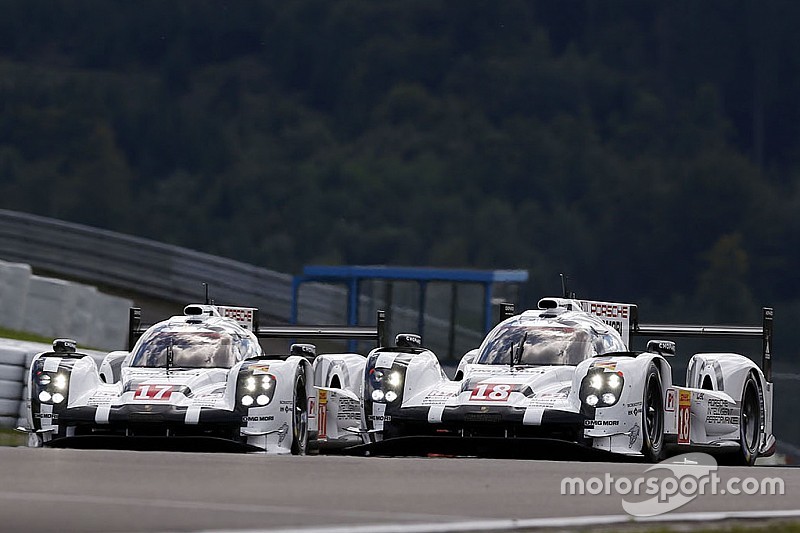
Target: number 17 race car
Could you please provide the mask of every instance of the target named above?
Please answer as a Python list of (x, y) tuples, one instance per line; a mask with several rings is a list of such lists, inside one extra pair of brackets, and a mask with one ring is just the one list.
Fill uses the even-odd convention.
[[(434, 353), (422, 347), (416, 335), (399, 335), (395, 347), (380, 347), (361, 360), (362, 382), (337, 380), (327, 404), (356, 399), (363, 405), (359, 426), (337, 428), (343, 439), (359, 444), (351, 435), (358, 434), (362, 444), (350, 447), (352, 451), (388, 454), (451, 453), (472, 455), (523, 454), (537, 443), (552, 443), (560, 452), (569, 447), (655, 461), (681, 451), (707, 451), (730, 463), (752, 465), (757, 457), (772, 455), (776, 443), (772, 430), (773, 385), (771, 378), (772, 309), (764, 308), (761, 327), (664, 325), (639, 325), (636, 305), (545, 297), (536, 309), (513, 316), (513, 311), (486, 336), (480, 347), (464, 355), (452, 380), (445, 376)], [(689, 360), (685, 385), (674, 384), (669, 360), (675, 353), (675, 343), (669, 340), (650, 340), (644, 352), (630, 351), (631, 335), (717, 337), (754, 337), (763, 339), (762, 365), (737, 353), (697, 353)]]
[(65, 338), (54, 341), (53, 350), (34, 357), (28, 377), (28, 428), (17, 428), (28, 433), (31, 446), (119, 447), (148, 449), (200, 447), (299, 454), (318, 448), (318, 392), (314, 385), (314, 345), (293, 344), (288, 354), (267, 355), (259, 344), (259, 337), (300, 338), (377, 339), (375, 327), (313, 327), (287, 326), (259, 328), (257, 309), (196, 304), (185, 307), (184, 314), (142, 329), (139, 309), (131, 309), (128, 350), (108, 353), (99, 368), (93, 358), (77, 351), (75, 342)]

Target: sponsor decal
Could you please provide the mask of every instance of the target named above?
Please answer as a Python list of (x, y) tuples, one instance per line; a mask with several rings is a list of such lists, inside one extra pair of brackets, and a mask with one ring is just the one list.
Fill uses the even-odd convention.
[(555, 398), (549, 399), (540, 399), (535, 399), (529, 400), (528, 407), (538, 407), (549, 408), (554, 406), (559, 400)]
[(632, 449), (637, 440), (638, 440), (640, 432), (640, 426), (636, 423), (632, 428), (630, 432), (629, 439), (630, 437), (629, 444), (629, 448), (631, 448)]
[(360, 419), (360, 402), (357, 401), (350, 398), (339, 396), (339, 409), (337, 413), (337, 420), (356, 420)]
[(233, 307), (223, 306), (216, 306), (222, 316), (233, 319), (235, 321), (241, 326), (247, 329), (253, 329), (254, 317), (254, 308)]
[(196, 406), (203, 407), (212, 407), (216, 405), (217, 399), (213, 397), (198, 397), (200, 398), (195, 398), (192, 404)]
[(309, 397), (308, 400), (308, 410), (307, 410), (309, 419), (313, 419), (316, 418), (317, 411), (316, 398), (314, 397)]
[(56, 413), (37, 413), (33, 416), (38, 419), (45, 419), (58, 420), (60, 414)]
[(392, 419), (391, 415), (369, 415), (368, 414), (367, 419), (373, 421), (379, 421), (388, 422), (392, 420)]
[(584, 423), (586, 428), (592, 428), (604, 426), (620, 426), (620, 420), (585, 420)]
[(627, 319), (629, 316), (629, 309), (627, 305), (601, 302), (590, 302), (588, 312), (596, 316), (604, 318), (610, 318)]
[(627, 410), (627, 414), (630, 416), (638, 416), (642, 411), (642, 401), (637, 401), (639, 402), (634, 402), (626, 404)]
[(515, 385), (511, 384), (506, 384), (500, 383), (496, 384), (488, 383), (481, 383), (475, 387), (471, 393), (469, 400), (472, 401), (507, 401), (510, 395), (514, 390)]
[(604, 362), (600, 361), (592, 364), (592, 368), (602, 368), (607, 371), (612, 372), (616, 371), (617, 362), (608, 361)]
[(177, 387), (173, 385), (143, 384), (139, 384), (133, 396), (133, 400), (156, 401), (169, 401), (173, 392), (174, 392)]
[(455, 396), (455, 392), (447, 391), (433, 391), (426, 396), (422, 401), (422, 405), (426, 406), (431, 405), (442, 405), (446, 403), (448, 398)]
[(265, 415), (263, 416), (243, 416), (242, 419), (243, 422), (265, 422), (274, 420), (274, 415)]
[(690, 440), (691, 410), (691, 391), (681, 390), (679, 391), (678, 406), (678, 415), (677, 419), (678, 427), (678, 437), (677, 442), (680, 444), (689, 444)]
[(675, 408), (676, 398), (676, 392), (674, 388), (668, 388), (666, 394), (665, 411), (674, 412)]
[(706, 423), (715, 424), (726, 424), (739, 425), (739, 409), (735, 407), (730, 406), (727, 401), (717, 398), (713, 398), (709, 397), (706, 418)]
[(263, 375), (268, 373), (270, 368), (270, 364), (256, 364), (248, 367), (253, 373), (253, 375)]

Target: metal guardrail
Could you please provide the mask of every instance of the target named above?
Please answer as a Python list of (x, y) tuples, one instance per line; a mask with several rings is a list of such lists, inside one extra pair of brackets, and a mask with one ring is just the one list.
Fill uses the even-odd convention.
[(146, 239), (15, 211), (0, 210), (0, 259), (27, 263), (35, 268), (72, 278), (124, 289), (161, 299), (184, 303), (200, 299), (203, 282), (212, 284), (214, 298), (221, 302), (258, 307), (264, 315), (282, 321), (288, 320), (291, 304), (291, 276), (240, 262)]
[[(26, 213), (0, 209), (0, 259), (26, 263), (34, 268), (70, 278), (127, 290), (134, 293), (183, 304), (199, 300), (202, 293), (202, 283), (210, 283), (214, 300), (220, 303), (258, 307), (265, 324), (271, 322), (288, 323), (291, 315), (292, 283), (291, 275), (237, 261), (147, 239)], [(305, 286), (300, 306), (300, 323), (341, 325), (346, 322), (347, 292), (342, 286), (312, 283)], [(427, 331), (423, 342), (435, 350), (447, 346), (447, 319), (429, 316), (425, 319), (433, 326)], [(458, 335), (471, 345), (477, 345), (483, 337), (482, 332), (457, 327)], [(399, 319), (415, 316), (415, 310), (394, 307), (391, 312)], [(362, 308), (371, 309), (383, 303), (362, 295)]]

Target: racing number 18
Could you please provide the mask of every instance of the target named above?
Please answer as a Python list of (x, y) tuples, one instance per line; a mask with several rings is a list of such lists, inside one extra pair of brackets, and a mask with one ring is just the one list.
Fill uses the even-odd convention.
[(472, 392), (469, 400), (486, 401), (502, 401), (507, 400), (512, 390), (513, 386), (508, 384), (479, 384)]

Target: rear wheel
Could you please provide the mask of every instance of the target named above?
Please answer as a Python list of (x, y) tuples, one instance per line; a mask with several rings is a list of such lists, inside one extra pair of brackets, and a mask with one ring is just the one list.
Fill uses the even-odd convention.
[(740, 422), (740, 439), (741, 443), (736, 463), (744, 465), (753, 465), (758, 456), (758, 452), (761, 439), (761, 421), (762, 417), (760, 396), (757, 381), (751, 372), (745, 381), (742, 394)]
[(661, 461), (664, 457), (664, 421), (663, 394), (660, 376), (655, 364), (651, 363), (646, 374), (644, 391), (643, 395), (642, 412), (643, 443), (642, 452), (647, 460), (651, 462)]
[(293, 405), (292, 426), (292, 436), (291, 453), (294, 455), (305, 455), (308, 443), (308, 401), (305, 383), (305, 377), (302, 370), (298, 374), (295, 381), (295, 388)]

